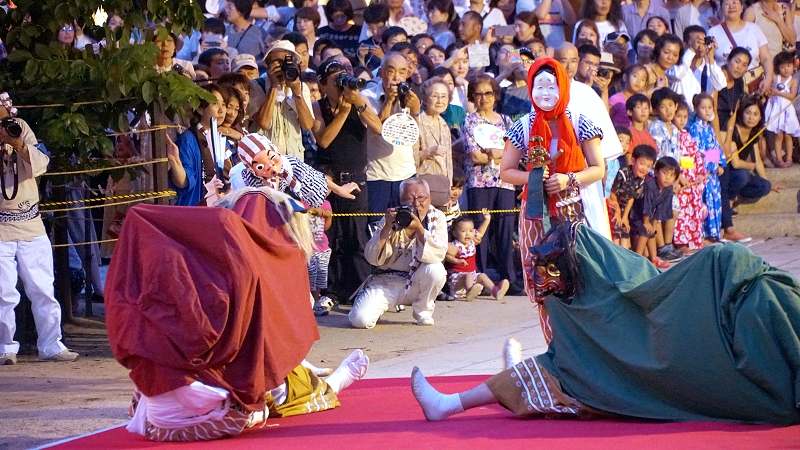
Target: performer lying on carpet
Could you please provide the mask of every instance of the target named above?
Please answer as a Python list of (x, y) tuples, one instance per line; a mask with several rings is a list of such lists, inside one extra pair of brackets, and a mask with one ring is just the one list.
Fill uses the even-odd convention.
[(628, 417), (675, 421), (721, 421), (786, 425), (800, 424), (800, 284), (789, 273), (774, 268), (739, 244), (727, 243), (706, 247), (669, 272), (661, 273), (644, 258), (620, 247), (585, 226), (564, 223), (551, 230), (543, 244), (532, 248), (532, 283), (548, 308), (553, 335), (546, 353), (520, 362), (517, 355), (506, 369), (471, 390), (451, 395), (441, 394), (430, 385), (416, 366), (412, 373), (412, 390), (428, 420), (437, 421), (478, 406), (497, 403), (520, 416)]
[(128, 430), (158, 441), (186, 441), (214, 439), (236, 435), (249, 426), (264, 424), (266, 416), (288, 416), (339, 407), (336, 394), (366, 373), (369, 358), (357, 349), (325, 380), (317, 376), (331, 371), (313, 367), (303, 360), (319, 335), (313, 313), (309, 307), (306, 262), (311, 250), (311, 239), (306, 218), (294, 212), (289, 197), (268, 187), (258, 189), (246, 188), (226, 195), (215, 208), (190, 208), (141, 205), (130, 209), (118, 243), (118, 251), (129, 256), (111, 261), (106, 284), (106, 311), (110, 345), (117, 360), (131, 371), (130, 375), (136, 387)]

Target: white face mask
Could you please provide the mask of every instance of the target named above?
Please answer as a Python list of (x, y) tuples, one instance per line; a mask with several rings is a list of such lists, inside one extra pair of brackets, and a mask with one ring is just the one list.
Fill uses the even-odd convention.
[(533, 79), (533, 87), (531, 91), (531, 95), (534, 103), (541, 109), (545, 111), (550, 111), (554, 109), (560, 98), (560, 92), (556, 76), (547, 72), (542, 72)]

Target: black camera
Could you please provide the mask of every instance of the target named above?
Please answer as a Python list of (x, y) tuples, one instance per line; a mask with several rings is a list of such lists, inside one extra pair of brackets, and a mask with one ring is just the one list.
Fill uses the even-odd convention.
[(9, 117), (0, 120), (0, 127), (2, 127), (8, 135), (15, 139), (20, 137), (22, 133), (22, 129), (20, 125), (13, 119)]
[(281, 62), (281, 71), (285, 80), (292, 82), (296, 80), (300, 77), (300, 70), (299, 65), (295, 62), (293, 57), (291, 54), (287, 54)]
[(706, 36), (704, 39), (704, 43), (707, 47), (708, 46), (712, 45), (715, 41), (715, 39), (714, 38), (710, 36)]
[(414, 218), (411, 206), (404, 204), (399, 206), (395, 210), (396, 215), (395, 218), (395, 223), (399, 229), (405, 229), (413, 222)]
[(405, 82), (402, 82), (397, 85), (397, 89), (398, 97), (404, 98), (406, 96), (410, 93), (411, 89), (409, 84)]
[(341, 89), (348, 88), (352, 90), (362, 90), (366, 88), (367, 82), (366, 80), (359, 78), (350, 76), (345, 73), (340, 73), (336, 79), (336, 85)]
[(606, 78), (609, 76), (610, 72), (610, 70), (606, 68), (602, 67), (599, 67), (597, 71), (597, 76), (602, 78)]

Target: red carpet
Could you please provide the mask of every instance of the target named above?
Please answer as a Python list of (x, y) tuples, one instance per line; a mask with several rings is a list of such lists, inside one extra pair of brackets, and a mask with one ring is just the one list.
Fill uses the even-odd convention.
[[(128, 432), (122, 427), (81, 438), (56, 446), (57, 449), (113, 449), (146, 448), (172, 449), (182, 447), (205, 449), (254, 448), (312, 448), (316, 450), (376, 448), (385, 449), (487, 449), (491, 448), (570, 449), (725, 449), (779, 449), (800, 448), (800, 426), (786, 427), (760, 426), (705, 422), (681, 423), (655, 423), (612, 421), (522, 420), (498, 406), (475, 409), (438, 423), (427, 423), (411, 392), (409, 379), (377, 379), (357, 382), (340, 395), (342, 406), (334, 410), (297, 417), (270, 420), (266, 428), (248, 430), (236, 438), (226, 440), (183, 444), (155, 443)], [(459, 377), (432, 377), (431, 382), (437, 388), (448, 393), (464, 390), (484, 380), (487, 376), (463, 376)]]

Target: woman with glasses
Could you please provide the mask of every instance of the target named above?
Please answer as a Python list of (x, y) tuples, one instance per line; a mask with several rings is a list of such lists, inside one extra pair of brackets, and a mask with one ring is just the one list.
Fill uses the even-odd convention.
[(64, 24), (58, 31), (56, 35), (56, 42), (64, 49), (68, 49), (73, 47), (73, 43), (75, 39), (75, 27), (71, 24)]
[[(504, 149), (487, 147), (485, 141), (487, 125), (495, 128), (501, 137), (513, 123), (512, 118), (494, 111), (501, 94), (500, 86), (490, 75), (480, 75), (470, 82), (468, 88), (468, 98), (475, 106), (476, 112), (469, 115), (464, 122), (463, 131), (466, 138), (467, 152), (465, 159), (465, 170), (467, 174), (466, 189), (469, 209), (509, 210), (515, 208), (515, 194), (514, 185), (500, 181), (500, 163)], [(485, 274), (489, 261), (489, 246), (495, 246), (496, 261), (498, 276), (513, 284), (517, 279), (514, 268), (513, 239), (515, 220), (513, 213), (502, 213), (494, 215), (484, 239), (477, 247), (477, 271)], [(476, 228), (483, 222), (483, 215), (476, 215), (474, 219)]]

